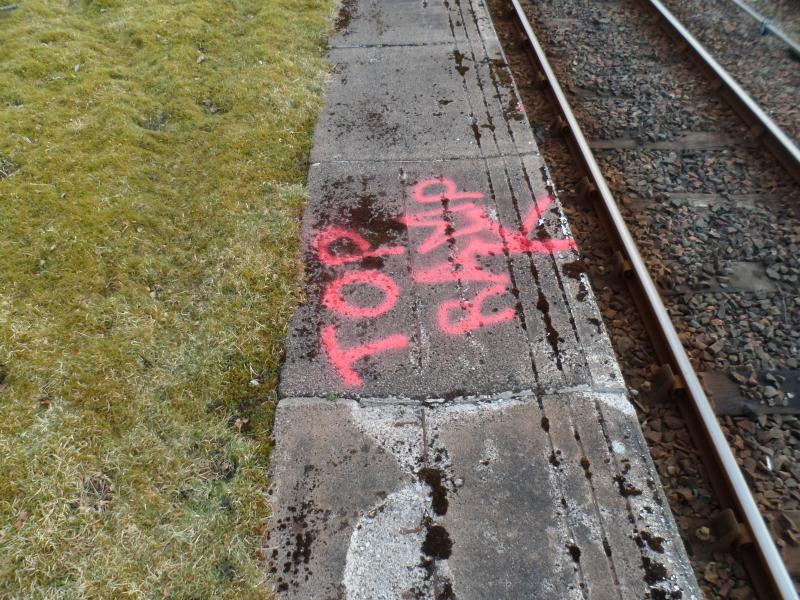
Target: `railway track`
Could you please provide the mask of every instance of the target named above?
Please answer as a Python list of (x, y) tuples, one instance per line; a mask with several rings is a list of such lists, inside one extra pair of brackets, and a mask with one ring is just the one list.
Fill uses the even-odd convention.
[[(628, 383), (637, 398), (645, 431), (706, 595), (721, 598), (796, 598), (795, 585), (777, 546), (796, 569), (795, 514), (799, 506), (793, 465), (798, 457), (797, 355), (800, 344), (800, 298), (797, 293), (799, 223), (800, 150), (657, 0), (627, 1), (591, 6), (566, 3), (490, 0), (494, 18), (532, 123), (537, 123), (540, 146), (585, 256), (581, 269), (589, 273)], [(789, 441), (775, 452), (763, 440), (780, 435)]]
[[(665, 5), (749, 93), (768, 114), (796, 141), (800, 139), (800, 104), (796, 99), (800, 79), (799, 56), (797, 52), (800, 47), (800, 7), (797, 3), (776, 0), (661, 0)], [(758, 9), (765, 21), (759, 22), (742, 6)], [(786, 31), (780, 36), (773, 35), (775, 24)]]

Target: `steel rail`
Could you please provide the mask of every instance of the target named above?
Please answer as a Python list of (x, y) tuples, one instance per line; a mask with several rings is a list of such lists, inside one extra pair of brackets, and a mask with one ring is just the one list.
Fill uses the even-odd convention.
[(754, 20), (758, 21), (761, 28), (762, 35), (771, 34), (787, 45), (796, 56), (800, 57), (800, 44), (775, 25), (772, 19), (763, 15), (741, 0), (730, 0), (742, 10), (748, 13)]
[(702, 424), (702, 435), (706, 437), (707, 447), (714, 453), (713, 462), (719, 467), (722, 480), (732, 501), (737, 520), (744, 525), (772, 590), (771, 600), (782, 598), (789, 600), (798, 598), (795, 588), (748, 486), (738, 466), (707, 397), (633, 238), (549, 62), (518, 0), (511, 0), (520, 24), (529, 42), (534, 56), (558, 107), (564, 118), (577, 155), (582, 162), (596, 189), (595, 195), (611, 226), (621, 251), (630, 266), (630, 273), (641, 292), (641, 296), (661, 338), (659, 342), (667, 349), (671, 365), (682, 380), (687, 401)]
[(659, 0), (640, 0), (643, 5), (658, 16), (669, 34), (692, 51), (692, 55), (708, 76), (717, 82), (722, 96), (751, 128), (755, 137), (762, 138), (764, 143), (795, 179), (800, 183), (800, 149), (788, 135), (764, 111), (722, 66), (710, 54), (703, 46)]

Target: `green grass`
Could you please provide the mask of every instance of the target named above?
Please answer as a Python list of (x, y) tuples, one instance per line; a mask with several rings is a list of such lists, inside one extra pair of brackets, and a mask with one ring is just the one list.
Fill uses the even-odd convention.
[(324, 48), (333, 9), (333, 0), (21, 0), (19, 9), (0, 16), (0, 598), (254, 598), (267, 596), (260, 546), (270, 510), (264, 498), (276, 380), (286, 323), (297, 299), (299, 218), (305, 197), (306, 160), (325, 78)]

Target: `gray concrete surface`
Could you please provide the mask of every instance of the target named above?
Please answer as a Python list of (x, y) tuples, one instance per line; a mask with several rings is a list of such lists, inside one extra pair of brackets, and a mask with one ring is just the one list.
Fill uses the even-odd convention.
[(461, 11), (456, 3), (432, 2), (422, 2), (418, 0), (362, 0), (357, 2), (351, 1), (341, 3), (336, 24), (336, 30), (329, 40), (330, 48), (373, 46), (451, 44), (455, 38), (464, 42), (466, 33), (463, 27), (456, 25), (461, 19)]
[(278, 589), (288, 598), (460, 598), (598, 598), (697, 597), (694, 580), (652, 463), (636, 426), (635, 416), (623, 393), (565, 392), (551, 395), (505, 394), (472, 401), (428, 405), (347, 400), (295, 399), (282, 401), (277, 415), (272, 497), (275, 525), (266, 549), (275, 563)]
[(302, 241), (307, 265), (304, 301), (290, 325), (276, 420), (270, 496), (274, 512), (266, 547), (278, 596), (291, 599), (698, 598), (697, 587), (646, 447), (577, 252), (526, 119), (488, 15), (479, 0), (345, 0), (331, 44), (332, 73), (314, 144)]

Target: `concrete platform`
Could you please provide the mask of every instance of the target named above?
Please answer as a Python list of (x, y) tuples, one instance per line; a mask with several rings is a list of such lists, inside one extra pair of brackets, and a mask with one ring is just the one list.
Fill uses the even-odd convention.
[(477, 0), (351, 0), (344, 2), (329, 54), (333, 69), (324, 110), (316, 130), (302, 238), (307, 265), (305, 299), (291, 323), (276, 420), (271, 493), (274, 516), (267, 548), (279, 598), (439, 598), (700, 598), (698, 589), (643, 439), (568, 226), (554, 193), (485, 7)]

